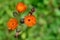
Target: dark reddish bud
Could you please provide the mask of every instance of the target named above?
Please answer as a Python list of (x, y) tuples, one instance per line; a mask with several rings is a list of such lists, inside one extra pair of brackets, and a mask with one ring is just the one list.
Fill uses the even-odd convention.
[(16, 17), (18, 13), (15, 11), (13, 13), (14, 18), (15, 17)]
[(20, 20), (20, 23), (24, 23), (24, 19), (22, 17)]
[(28, 13), (32, 15), (32, 12), (31, 11)]
[(20, 28), (19, 30), (17, 27), (16, 32), (20, 32)]
[(17, 38), (19, 34), (17, 31), (14, 37)]
[(34, 6), (31, 10), (31, 12), (34, 12), (35, 10)]

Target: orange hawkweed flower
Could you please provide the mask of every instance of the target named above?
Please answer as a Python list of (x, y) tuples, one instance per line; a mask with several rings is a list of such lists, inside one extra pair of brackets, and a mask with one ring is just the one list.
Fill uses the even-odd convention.
[(35, 24), (36, 23), (36, 19), (35, 16), (28, 14), (28, 15), (24, 17), (24, 22), (27, 26), (31, 26)]
[(16, 6), (16, 10), (19, 12), (21, 12), (25, 10), (26, 9), (26, 5), (23, 3), (22, 2), (18, 2)]
[(8, 29), (11, 30), (11, 29), (14, 30), (18, 24), (17, 20), (14, 18), (10, 18), (8, 22), (7, 23)]

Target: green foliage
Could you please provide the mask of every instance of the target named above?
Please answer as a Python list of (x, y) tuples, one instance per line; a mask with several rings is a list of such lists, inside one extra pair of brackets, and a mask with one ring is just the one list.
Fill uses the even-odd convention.
[[(60, 40), (60, 9), (57, 7), (60, 7), (58, 2), (60, 2), (59, 0), (0, 0), (0, 40)], [(10, 17), (11, 19), (11, 17), (14, 18), (13, 13), (14, 10), (15, 12), (16, 8), (16, 4), (19, 2), (23, 2), (27, 5), (27, 9), (23, 12), (21, 13), (17, 13), (20, 14), (16, 17), (14, 17), (18, 20), (18, 24), (17, 28), (21, 29), (20, 30), (18, 38), (15, 38), (14, 36), (16, 32), (16, 29), (13, 30), (9, 32), (9, 31), (6, 24)], [(24, 17), (24, 16), (28, 14), (28, 13), (31, 9), (33, 6), (35, 8), (35, 12), (33, 12), (33, 14), (36, 18), (36, 24), (31, 27), (30, 28), (25, 25), (26, 24), (21, 24), (20, 21), (20, 19)]]

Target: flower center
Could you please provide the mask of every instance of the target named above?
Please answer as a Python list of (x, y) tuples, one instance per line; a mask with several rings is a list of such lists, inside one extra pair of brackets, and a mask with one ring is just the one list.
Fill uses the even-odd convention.
[(14, 23), (11, 24), (14, 25)]
[(30, 21), (30, 19), (27, 20)]

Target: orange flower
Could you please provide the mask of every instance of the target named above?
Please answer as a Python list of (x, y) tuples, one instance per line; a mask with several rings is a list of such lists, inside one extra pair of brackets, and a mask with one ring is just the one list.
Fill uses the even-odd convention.
[(18, 2), (16, 6), (16, 10), (19, 12), (21, 12), (25, 10), (26, 9), (26, 5), (23, 3), (22, 2)]
[(7, 23), (8, 29), (11, 30), (11, 29), (14, 30), (18, 24), (16, 19), (14, 18), (10, 18), (8, 22)]
[(28, 15), (24, 17), (24, 22), (27, 26), (31, 26), (35, 24), (36, 23), (36, 19), (35, 16), (28, 14)]

